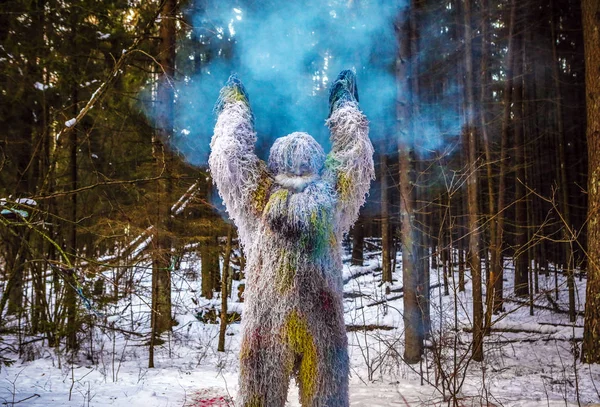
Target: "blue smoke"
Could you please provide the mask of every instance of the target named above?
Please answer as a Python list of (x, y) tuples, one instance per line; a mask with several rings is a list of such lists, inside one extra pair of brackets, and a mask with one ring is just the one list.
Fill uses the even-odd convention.
[[(328, 88), (342, 69), (353, 69), (356, 73), (361, 107), (371, 122), (371, 137), (376, 148), (397, 149), (396, 122), (396, 82), (394, 70), (397, 51), (397, 42), (394, 24), (399, 9), (406, 0), (309, 0), (300, 2), (270, 1), (253, 2), (208, 0), (191, 6), (186, 15), (194, 30), (189, 35), (191, 47), (181, 45), (178, 49), (178, 61), (188, 61), (177, 65), (182, 77), (176, 80), (175, 134), (172, 139), (173, 146), (193, 165), (206, 164), (215, 119), (212, 110), (220, 89), (231, 73), (236, 73), (245, 85), (255, 117), (259, 140), (257, 151), (264, 159), (274, 139), (296, 131), (308, 132), (328, 151), (328, 132), (324, 124), (328, 114)], [(441, 147), (445, 136), (440, 130), (439, 119), (428, 119), (428, 111), (422, 111), (416, 130), (419, 136), (407, 141), (422, 153)], [(194, 50), (194, 41), (202, 45), (204, 51), (212, 56), (205, 62)], [(189, 65), (196, 68), (181, 72)]]

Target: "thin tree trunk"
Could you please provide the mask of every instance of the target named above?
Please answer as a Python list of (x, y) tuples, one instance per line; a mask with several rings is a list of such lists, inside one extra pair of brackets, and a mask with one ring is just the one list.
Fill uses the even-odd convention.
[[(31, 313), (31, 331), (33, 335), (40, 332), (45, 333), (48, 319), (49, 306), (46, 297), (46, 285), (44, 277), (47, 271), (46, 264), (37, 264), (32, 269), (32, 283), (33, 287), (32, 291), (33, 299)], [(43, 252), (43, 240), (38, 238), (35, 243), (38, 245), (37, 251), (41, 253)]]
[(468, 164), (467, 168), (469, 172), (467, 182), (468, 208), (469, 256), (469, 260), (472, 277), (473, 305), (473, 360), (478, 361), (483, 361), (483, 317), (482, 294), (481, 265), (479, 246), (479, 232), (478, 177), (478, 168), (476, 130), (474, 124), (475, 117), (474, 106), (472, 46), (471, 11), (471, 0), (464, 0), (465, 68), (466, 102), (466, 126), (464, 130), (465, 141), (468, 146)]
[(364, 260), (364, 241), (365, 235), (364, 226), (364, 217), (360, 212), (358, 219), (354, 226), (352, 236), (353, 240), (352, 249), (352, 255), (351, 264), (357, 266), (363, 266)]
[[(465, 287), (465, 268), (466, 264), (465, 257), (465, 235), (463, 234), (466, 228), (463, 225), (463, 220), (459, 218), (458, 223), (458, 229), (462, 232), (457, 243), (457, 252), (458, 274), (458, 286), (459, 292), (464, 292), (466, 288)], [(459, 203), (461, 210), (459, 211), (460, 215), (465, 213), (464, 194), (461, 193), (459, 197), (460, 201)], [(453, 269), (450, 270), (453, 272)]]
[(496, 234), (496, 216), (493, 160), (491, 152), (491, 143), (488, 133), (487, 116), (486, 116), (489, 97), (488, 87), (489, 83), (488, 76), (489, 28), (489, 11), (488, 0), (481, 0), (481, 11), (482, 15), (481, 28), (481, 57), (480, 80), (480, 125), (486, 161), (486, 170), (488, 193), (488, 209), (490, 242), (489, 246), (490, 258), (486, 288), (486, 308), (484, 326), (485, 334), (489, 335), (491, 328), (491, 324), (493, 309), (494, 287), (496, 278), (493, 265), (497, 262), (498, 251), (495, 246), (496, 242), (495, 238)]
[[(422, 336), (421, 341), (430, 336), (431, 326), (430, 301), (430, 273), (431, 267), (429, 261), (430, 257), (428, 252), (431, 239), (429, 239), (430, 234), (427, 228), (427, 214), (417, 209), (420, 231), (416, 234), (420, 238), (418, 242), (417, 261), (420, 266), (418, 273), (419, 282), (418, 283), (419, 305), (422, 315)], [(417, 186), (415, 206), (419, 203), (430, 201), (426, 190)], [(417, 168), (421, 167), (419, 170), (421, 175), (423, 172), (422, 165), (418, 165)]]
[(221, 304), (220, 327), (218, 345), (217, 351), (225, 352), (225, 336), (228, 323), (227, 309), (228, 303), (228, 286), (227, 282), (229, 277), (230, 260), (232, 249), (233, 226), (229, 225), (227, 239), (223, 262), (221, 290)]
[[(25, 269), (25, 255), (29, 233), (26, 231), (24, 236), (17, 238), (13, 238), (11, 242), (7, 242), (8, 247), (7, 254), (6, 269), (9, 273), (9, 277), (3, 297), (8, 300), (8, 304), (6, 308), (8, 315), (20, 316), (23, 310), (23, 284)], [(0, 311), (5, 307), (2, 304)]]
[[(465, 218), (468, 206), (466, 188), (463, 186), (458, 190), (456, 218), (449, 223), (456, 226), (457, 234), (456, 239), (452, 238), (451, 240), (456, 242), (456, 262), (458, 265), (458, 288), (459, 292), (464, 292), (466, 288), (465, 283), (465, 270), (466, 266), (465, 255), (468, 249), (468, 244), (466, 241), (469, 235), (468, 226), (468, 222)], [(462, 130), (460, 136), (461, 137), (460, 154), (461, 165), (464, 170), (468, 165), (468, 141), (465, 141), (463, 133), (466, 127), (466, 96), (465, 92), (461, 91), (457, 93), (456, 104), (456, 113), (461, 119)], [(464, 0), (454, 0), (453, 5), (456, 9), (455, 16), (456, 38), (464, 42), (465, 34), (463, 4)], [(463, 50), (462, 59), (463, 63), (459, 63), (461, 56), (457, 56), (456, 79), (459, 89), (465, 89), (465, 55)], [(450, 272), (453, 273), (453, 268), (450, 268)], [(455, 285), (452, 290), (456, 290)], [(451, 281), (455, 282), (454, 277)], [(454, 256), (454, 252), (450, 255)]]
[(441, 253), (440, 254), (443, 270), (443, 275), (444, 295), (449, 296), (449, 273), (453, 271), (450, 265), (450, 261), (452, 254), (452, 248), (450, 242), (451, 239), (447, 238), (452, 233), (450, 229), (451, 228), (449, 220), (449, 211), (450, 199), (449, 195), (444, 193), (441, 198), (442, 199), (442, 203), (440, 207), (440, 228), (438, 241)]
[(496, 220), (496, 231), (494, 248), (497, 252), (495, 257), (496, 263), (491, 265), (495, 277), (493, 309), (494, 313), (500, 312), (503, 308), (503, 257), (502, 253), (504, 226), (504, 214), (506, 194), (507, 151), (508, 143), (511, 107), (512, 98), (514, 57), (514, 39), (516, 8), (516, 0), (512, 0), (510, 13), (509, 28), (508, 49), (506, 67), (506, 80), (503, 95), (503, 113), (501, 135), (500, 167), (498, 185), (498, 200)]
[[(203, 241), (200, 245), (201, 274), (201, 296), (207, 299), (212, 299), (212, 290), (210, 282), (210, 277), (211, 273), (210, 266), (210, 257), (208, 253), (208, 241)], [(208, 237), (205, 238), (208, 239)]]
[(391, 293), (392, 275), (390, 249), (391, 248), (390, 241), (389, 208), (389, 196), (387, 178), (387, 156), (383, 152), (380, 157), (380, 171), (381, 193), (381, 222), (382, 266), (382, 281), (385, 285), (385, 291), (387, 295)]
[(522, 76), (523, 60), (522, 56), (523, 38), (522, 32), (515, 37), (515, 56), (516, 54), (514, 74), (517, 79), (514, 83), (513, 104), (514, 108), (513, 112), (514, 118), (514, 156), (515, 178), (515, 246), (514, 263), (515, 267), (514, 282), (514, 291), (515, 295), (523, 297), (528, 296), (528, 259), (526, 247), (527, 241), (527, 215), (525, 197), (525, 172), (524, 149), (523, 124), (523, 81)]
[(149, 367), (153, 367), (153, 349), (160, 334), (172, 328), (171, 303), (171, 276), (173, 261), (171, 252), (172, 244), (170, 234), (171, 229), (172, 183), (172, 175), (173, 155), (168, 150), (168, 143), (172, 134), (174, 122), (174, 98), (173, 81), (175, 70), (176, 11), (177, 5), (177, 0), (166, 0), (162, 6), (160, 32), (160, 43), (158, 60), (161, 66), (161, 72), (158, 83), (156, 107), (157, 111), (157, 133), (154, 139), (154, 152), (157, 170), (161, 177), (156, 186), (156, 217), (154, 227), (154, 242), (152, 280), (152, 322)]
[[(533, 156), (531, 152), (532, 147), (536, 144), (532, 123), (535, 119), (531, 112), (531, 102), (532, 96), (530, 91), (534, 80), (531, 67), (529, 54), (531, 41), (531, 30), (527, 27), (523, 36), (523, 116), (523, 130), (525, 143), (523, 146), (524, 162), (528, 164)], [(527, 231), (526, 229), (528, 267), (529, 275), (528, 282), (530, 306), (530, 315), (534, 316), (534, 273), (536, 269), (535, 264), (535, 242), (533, 242), (534, 235), (535, 215), (533, 209), (532, 197), (526, 196), (526, 217)], [(533, 165), (526, 165), (524, 171), (524, 183), (529, 188), (534, 188), (532, 173)]]
[(560, 198), (559, 198), (562, 222), (563, 249), (566, 257), (565, 261), (569, 302), (569, 314), (571, 323), (576, 321), (574, 275), (574, 259), (572, 247), (572, 241), (574, 238), (570, 235), (569, 230), (571, 226), (571, 218), (569, 204), (568, 182), (566, 166), (566, 157), (564, 143), (565, 136), (562, 105), (563, 104), (561, 87), (558, 55), (556, 47), (557, 38), (556, 29), (554, 2), (550, 0), (551, 27), (552, 51), (553, 60), (552, 62), (553, 72), (553, 76), (556, 94), (556, 113), (557, 127), (558, 161), (557, 169), (559, 173), (560, 187), (559, 186)]
[(210, 255), (211, 267), (211, 290), (214, 292), (220, 291), (221, 287), (220, 257), (220, 246), (218, 237), (216, 234), (210, 239), (211, 245)]
[[(528, 78), (524, 80), (528, 83), (527, 92), (526, 115), (528, 119), (531, 140), (533, 140), (528, 151), (529, 157), (534, 158), (538, 151), (541, 151), (542, 145), (540, 137), (540, 132), (541, 124), (538, 116), (537, 97), (537, 82), (538, 78), (535, 72), (535, 61), (532, 56), (536, 55), (531, 52), (527, 61), (528, 71)], [(540, 268), (544, 263), (545, 254), (544, 249), (545, 239), (537, 239), (534, 243), (533, 253), (531, 258), (535, 260), (534, 275), (533, 283), (534, 293), (539, 293), (539, 276)], [(543, 209), (541, 204), (541, 200), (534, 196), (527, 202), (531, 202), (531, 220), (530, 225), (535, 225), (543, 235)], [(534, 190), (540, 191), (542, 184), (539, 165), (533, 165), (530, 171), (530, 180)], [(528, 43), (533, 45), (534, 37), (532, 30), (529, 30), (529, 39)], [(536, 233), (534, 230), (531, 234), (532, 239), (536, 238)], [(534, 47), (530, 45), (530, 49)]]
[[(77, 350), (77, 338), (78, 325), (77, 318), (77, 298), (75, 290), (75, 284), (77, 265), (77, 247), (78, 249), (77, 234), (77, 204), (78, 194), (74, 192), (71, 196), (68, 230), (68, 244), (69, 254), (72, 256), (74, 269), (72, 274), (68, 277), (64, 286), (65, 292), (65, 304), (67, 316), (67, 323), (65, 329), (67, 340), (67, 349), (72, 350)], [(71, 190), (76, 192), (78, 185), (78, 169), (77, 164), (78, 142), (78, 129), (76, 128), (69, 133), (69, 166), (70, 172)], [(78, 61), (72, 60), (75, 78), (71, 91), (71, 96), (73, 105), (73, 109), (72, 113), (74, 117), (78, 115), (78, 103), (79, 93), (77, 81), (78, 77)], [(72, 42), (73, 50), (76, 49), (75, 41), (78, 13), (74, 13), (72, 24)]]
[[(426, 191), (419, 184), (418, 179), (425, 178), (424, 171), (419, 151), (413, 150), (415, 157), (413, 164), (414, 177), (413, 182), (413, 212), (414, 254), (417, 283), (417, 299), (421, 316), (421, 325), (419, 342), (421, 346), (430, 329), (430, 305), (429, 300), (430, 268), (428, 262), (429, 257), (426, 253), (427, 247), (426, 243), (427, 237), (425, 214), (418, 206), (418, 202), (426, 202), (425, 195)], [(419, 45), (420, 40), (419, 35), (419, 18), (423, 0), (412, 0), (412, 6), (410, 12), (410, 54), (411, 58), (410, 67), (411, 104), (412, 110), (411, 130), (414, 138), (419, 131), (418, 124), (421, 120), (420, 105), (420, 77), (419, 68), (421, 64)], [(424, 349), (420, 349), (421, 355)]]
[(212, 299), (215, 291), (219, 288), (219, 277), (220, 273), (219, 268), (219, 248), (217, 236), (212, 233), (208, 236), (206, 236), (200, 247), (201, 257), (201, 268), (202, 282), (201, 284), (202, 296), (208, 299)]

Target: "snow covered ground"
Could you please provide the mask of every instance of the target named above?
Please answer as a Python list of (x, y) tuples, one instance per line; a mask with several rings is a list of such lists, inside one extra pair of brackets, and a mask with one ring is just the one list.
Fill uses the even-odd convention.
[[(485, 363), (469, 362), (471, 300), (468, 274), (466, 291), (461, 293), (453, 289), (458, 280), (457, 273), (450, 274), (450, 295), (443, 296), (443, 287), (439, 285), (441, 268), (431, 270), (432, 337), (422, 363), (410, 366), (403, 363), (403, 308), (401, 288), (401, 268), (397, 269), (391, 295), (386, 296), (379, 267), (380, 255), (370, 252), (365, 267), (344, 266), (346, 323), (354, 328), (348, 332), (351, 366), (351, 406), (445, 406), (450, 395), (455, 392), (461, 406), (510, 406), (514, 407), (600, 405), (600, 366), (581, 365), (578, 358), (583, 322), (581, 315), (573, 325), (567, 315), (555, 309), (567, 310), (566, 284), (563, 275), (558, 274), (559, 300), (548, 300), (545, 291), (553, 298), (554, 274), (540, 277), (540, 294), (536, 295), (534, 315), (530, 316), (528, 306), (511, 297), (512, 264), (506, 263), (505, 293), (508, 297), (505, 314), (495, 317), (494, 331), (485, 340)], [(113, 307), (101, 311), (106, 315), (96, 319), (96, 326), (83, 344), (79, 359), (74, 362), (38, 341), (24, 346), (29, 350), (22, 357), (6, 352), (3, 356), (17, 360), (15, 364), (0, 370), (0, 404), (11, 406), (101, 406), (153, 407), (182, 406), (230, 406), (237, 389), (238, 352), (240, 339), (239, 324), (230, 324), (226, 339), (226, 352), (216, 352), (219, 324), (202, 324), (196, 317), (198, 311), (220, 303), (220, 299), (208, 301), (200, 297), (199, 259), (191, 255), (184, 261), (174, 280), (173, 298), (175, 316), (178, 324), (155, 353), (155, 369), (148, 369), (147, 335), (149, 328), (148, 290), (149, 270), (141, 266), (135, 272), (138, 289)], [(585, 298), (585, 281), (577, 281), (577, 304), (582, 311)], [(297, 390), (292, 381), (287, 406), (299, 406)], [(230, 308), (243, 313), (243, 303), (230, 303)], [(5, 336), (3, 340), (16, 342), (17, 338)], [(364, 325), (377, 329), (363, 330)]]

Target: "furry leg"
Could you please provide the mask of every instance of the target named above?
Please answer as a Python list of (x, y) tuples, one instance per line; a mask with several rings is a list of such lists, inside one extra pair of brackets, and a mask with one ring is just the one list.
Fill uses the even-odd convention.
[(323, 350), (323, 354), (318, 363), (318, 382), (314, 390), (309, 399), (303, 398), (306, 394), (305, 390), (306, 385), (304, 382), (306, 376), (302, 371), (302, 367), (298, 370), (297, 378), (302, 404), (303, 407), (349, 407), (348, 391), (349, 361), (346, 347), (332, 347)]
[(281, 343), (271, 334), (267, 334), (258, 329), (255, 329), (244, 333), (240, 355), (240, 366), (239, 391), (236, 406), (241, 407), (284, 407), (287, 397), (290, 374), (284, 367), (288, 364), (292, 354), (287, 347)]

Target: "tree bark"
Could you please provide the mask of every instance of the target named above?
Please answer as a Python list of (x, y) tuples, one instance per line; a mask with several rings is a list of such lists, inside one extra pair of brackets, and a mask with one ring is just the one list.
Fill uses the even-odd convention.
[[(496, 224), (494, 217), (496, 217), (493, 161), (491, 150), (491, 142), (488, 134), (487, 111), (487, 105), (489, 100), (488, 87), (489, 82), (488, 77), (489, 27), (489, 11), (488, 0), (481, 0), (481, 12), (482, 16), (481, 20), (481, 55), (480, 78), (480, 125), (486, 161), (486, 174), (487, 180), (489, 232), (490, 240), (489, 248), (490, 254), (490, 265), (496, 264), (498, 252), (495, 246)], [(490, 332), (494, 292), (495, 273), (493, 267), (489, 267), (488, 277), (486, 283), (486, 308), (484, 326), (485, 333), (487, 336)]]
[(444, 296), (449, 296), (449, 280), (448, 276), (452, 269), (451, 260), (452, 255), (451, 234), (452, 233), (449, 219), (450, 213), (450, 195), (444, 192), (441, 196), (441, 204), (439, 209), (440, 217), (440, 223), (438, 235), (439, 258), (442, 264), (443, 276)]
[(218, 345), (217, 351), (225, 352), (225, 336), (228, 323), (227, 309), (228, 303), (228, 280), (229, 276), (230, 260), (232, 249), (233, 226), (229, 225), (227, 239), (223, 262), (221, 290), (221, 304), (220, 327)]
[(562, 223), (561, 225), (563, 241), (563, 249), (566, 257), (565, 261), (569, 302), (569, 314), (571, 322), (575, 322), (576, 318), (575, 292), (574, 281), (574, 270), (575, 266), (572, 246), (574, 237), (570, 235), (569, 231), (571, 227), (571, 217), (569, 205), (569, 192), (566, 165), (566, 156), (564, 144), (565, 135), (562, 104), (563, 104), (560, 77), (559, 62), (556, 44), (557, 40), (554, 4), (552, 0), (550, 3), (552, 56), (553, 56), (552, 66), (556, 97), (557, 143), (558, 147), (557, 152), (558, 158), (557, 169), (559, 174), (557, 178), (560, 180), (559, 208), (562, 213)]
[[(533, 157), (532, 150), (537, 143), (537, 139), (534, 135), (535, 117), (533, 116), (531, 107), (533, 98), (531, 90), (535, 79), (532, 74), (531, 59), (530, 54), (532, 51), (532, 34), (530, 29), (526, 26), (523, 36), (523, 94), (522, 109), (524, 118), (523, 123), (523, 131), (525, 143), (523, 147), (524, 161), (527, 165), (525, 166), (524, 173), (525, 178), (524, 183), (528, 188), (535, 189), (532, 173), (534, 165), (530, 165), (530, 159)], [(527, 254), (529, 275), (528, 282), (530, 306), (530, 315), (534, 316), (534, 271), (537, 275), (536, 260), (536, 249), (534, 239), (534, 234), (535, 216), (533, 208), (533, 198), (526, 195), (526, 214), (527, 223), (526, 237), (528, 244)], [(529, 7), (526, 16), (532, 15)]]
[(498, 313), (502, 311), (503, 307), (503, 257), (502, 252), (504, 228), (506, 191), (507, 153), (510, 123), (513, 81), (514, 77), (514, 38), (516, 15), (516, 0), (512, 0), (510, 10), (509, 31), (507, 61), (505, 66), (506, 72), (506, 80), (503, 93), (503, 115), (501, 129), (501, 134), (500, 167), (498, 185), (498, 201), (496, 219), (496, 233), (493, 246), (497, 253), (495, 257), (495, 263), (492, 264), (492, 272), (495, 278), (494, 285), (493, 313)]
[[(417, 298), (421, 319), (420, 335), (419, 342), (422, 346), (424, 340), (430, 331), (430, 294), (429, 290), (430, 278), (429, 256), (425, 254), (427, 246), (426, 242), (427, 238), (426, 215), (418, 206), (418, 202), (427, 202), (426, 191), (417, 183), (417, 179), (426, 178), (419, 151), (413, 149), (415, 159), (412, 164), (414, 175), (412, 179), (413, 191), (412, 197), (413, 201), (413, 229), (414, 241), (413, 245), (417, 286)], [(412, 0), (412, 6), (410, 12), (410, 54), (411, 58), (410, 69), (411, 102), (412, 113), (411, 128), (413, 141), (416, 145), (415, 137), (418, 133), (418, 125), (421, 119), (420, 102), (420, 79), (419, 68), (421, 64), (419, 44), (419, 17), (424, 0)]]
[(417, 275), (418, 271), (415, 248), (416, 240), (414, 233), (414, 196), (413, 181), (414, 173), (410, 150), (410, 144), (412, 135), (412, 107), (410, 37), (410, 4), (400, 9), (397, 22), (397, 38), (399, 42), (399, 53), (396, 64), (397, 106), (398, 139), (400, 195), (400, 210), (403, 269), (404, 304), (404, 312), (405, 344), (404, 359), (406, 363), (412, 364), (420, 362), (423, 350), (422, 335), (422, 313), (419, 305), (417, 287), (419, 280)]
[(364, 216), (360, 213), (357, 221), (354, 225), (352, 236), (353, 241), (352, 246), (351, 264), (357, 266), (363, 266), (364, 262), (364, 240), (365, 236), (364, 227)]
[(218, 289), (219, 283), (219, 277), (220, 273), (219, 268), (219, 250), (218, 239), (216, 235), (212, 234), (205, 237), (205, 241), (201, 243), (200, 252), (201, 250), (201, 263), (202, 285), (201, 283), (202, 296), (208, 299), (212, 299), (215, 291)]
[(154, 227), (154, 240), (152, 282), (152, 310), (151, 356), (149, 362), (149, 367), (153, 367), (153, 348), (158, 336), (162, 333), (172, 328), (171, 301), (172, 244), (170, 234), (172, 227), (171, 222), (173, 154), (168, 150), (168, 143), (172, 135), (174, 123), (174, 95), (173, 80), (175, 72), (176, 20), (177, 0), (167, 0), (163, 3), (161, 15), (159, 55), (157, 59), (161, 68), (158, 83), (156, 106), (157, 112), (157, 131), (153, 139), (154, 156), (157, 167), (157, 171), (161, 176), (156, 185), (156, 209)]
[(514, 158), (515, 178), (514, 182), (515, 190), (515, 247), (514, 262), (515, 266), (514, 283), (514, 291), (515, 295), (523, 297), (528, 296), (529, 292), (528, 283), (528, 254), (526, 249), (527, 239), (527, 217), (525, 197), (525, 171), (523, 125), (523, 81), (522, 77), (523, 71), (523, 60), (522, 56), (523, 40), (523, 36), (520, 32), (515, 39), (515, 63), (514, 74), (517, 79), (514, 83), (513, 103), (514, 127)]
[(587, 121), (588, 166), (588, 257), (587, 283), (582, 362), (587, 363), (600, 363), (600, 0), (582, 0), (582, 12), (585, 53), (585, 66)]
[(381, 193), (381, 222), (382, 256), (382, 281), (385, 285), (385, 293), (390, 294), (391, 290), (392, 278), (391, 259), (390, 252), (391, 248), (390, 239), (389, 210), (389, 196), (387, 178), (387, 156), (383, 152), (380, 157), (380, 171)]
[(479, 224), (478, 179), (478, 168), (476, 129), (474, 123), (475, 118), (474, 105), (473, 72), (471, 13), (471, 0), (464, 0), (464, 15), (465, 63), (465, 83), (466, 99), (464, 139), (468, 146), (468, 164), (467, 168), (469, 172), (467, 180), (468, 210), (469, 256), (469, 261), (472, 277), (473, 305), (473, 360), (478, 361), (483, 361), (483, 318), (482, 295), (481, 264), (479, 246)]
[[(77, 341), (78, 322), (77, 321), (77, 296), (75, 290), (76, 285), (77, 259), (78, 240), (77, 222), (78, 210), (77, 212), (78, 197), (78, 193), (72, 193), (70, 203), (70, 212), (67, 218), (69, 221), (67, 229), (68, 231), (68, 248), (69, 254), (72, 258), (73, 268), (73, 273), (67, 277), (66, 285), (64, 283), (65, 297), (65, 305), (67, 317), (67, 322), (65, 328), (67, 343), (67, 349), (72, 350), (76, 350), (78, 346)], [(77, 163), (78, 143), (78, 129), (76, 128), (69, 133), (69, 155), (70, 187), (72, 191), (76, 191), (78, 186), (78, 167)], [(75, 117), (78, 113), (79, 91), (78, 87), (79, 71), (78, 62), (73, 56), (72, 65), (73, 73), (75, 79), (72, 84), (71, 95), (73, 106), (72, 113)], [(78, 24), (79, 12), (73, 11), (71, 25), (71, 40), (74, 53), (76, 49), (76, 43), (75, 39)], [(72, 10), (77, 10), (76, 6), (72, 6)]]
[[(6, 308), (7, 314), (19, 316), (23, 310), (23, 284), (25, 269), (25, 255), (29, 232), (25, 231), (24, 236), (19, 239), (14, 237), (6, 242), (7, 246), (7, 257), (5, 266), (8, 273), (9, 277), (3, 297), (8, 300), (8, 304)], [(5, 306), (0, 306), (1, 312)]]

